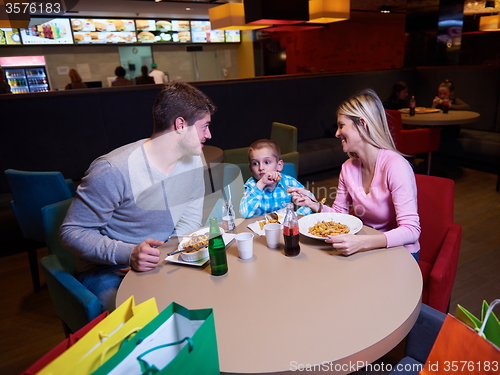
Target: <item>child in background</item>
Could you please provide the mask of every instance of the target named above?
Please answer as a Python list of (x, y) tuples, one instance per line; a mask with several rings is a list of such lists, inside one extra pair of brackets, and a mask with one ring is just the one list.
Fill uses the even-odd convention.
[[(303, 185), (294, 178), (279, 172), (283, 169), (284, 164), (279, 146), (274, 142), (270, 140), (263, 139), (255, 142), (251, 145), (248, 152), (249, 166), (252, 175), (244, 185), (244, 195), (240, 203), (240, 212), (243, 217), (248, 218), (255, 216), (260, 216), (284, 208), (287, 203), (291, 202), (291, 195), (286, 192), (288, 187), (303, 187)], [(304, 215), (313, 212), (309, 207), (301, 207), (296, 214)]]
[(460, 99), (455, 96), (454, 85), (450, 80), (447, 79), (441, 83), (438, 88), (438, 95), (434, 99), (432, 103), (432, 108), (436, 108), (441, 109), (444, 98), (448, 95), (449, 101), (449, 110), (470, 110), (470, 106), (466, 103)]

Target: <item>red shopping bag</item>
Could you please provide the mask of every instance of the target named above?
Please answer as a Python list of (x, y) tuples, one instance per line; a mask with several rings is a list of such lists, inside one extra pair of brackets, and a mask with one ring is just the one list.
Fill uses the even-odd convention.
[(110, 314), (107, 310), (87, 324), (75, 333), (74, 334), (70, 334), (68, 338), (63, 341), (43, 356), (27, 369), (18, 375), (35, 375), (47, 365), (58, 357), (85, 335), (89, 331)]
[(444, 323), (438, 335), (423, 369), (419, 374), (426, 375), (437, 375), (441, 374), (445, 375), (456, 374), (498, 374), (500, 371), (500, 349), (485, 338), (483, 334), (486, 322), (495, 304), (492, 304), (489, 309), (479, 332), (476, 331), (449, 314), (447, 315)]

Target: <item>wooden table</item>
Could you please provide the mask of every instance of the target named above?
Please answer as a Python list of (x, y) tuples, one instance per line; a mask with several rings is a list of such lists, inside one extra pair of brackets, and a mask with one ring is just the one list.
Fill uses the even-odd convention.
[[(230, 244), (227, 249), (229, 271), (225, 276), (211, 277), (209, 265), (204, 268), (164, 262), (151, 272), (128, 272), (117, 293), (117, 306), (134, 294), (137, 304), (155, 296), (160, 311), (174, 301), (190, 309), (213, 308), (214, 312), (221, 372), (228, 374), (287, 373), (312, 365), (323, 374), (326, 368), (337, 374), (345, 374), (357, 370), (387, 353), (403, 339), (416, 321), (420, 309), (422, 285), (421, 271), (406, 248), (398, 247), (358, 253), (348, 257), (341, 256), (327, 243), (301, 236), (301, 254), (294, 258), (287, 258), (283, 252), (283, 245), (278, 249), (267, 249), (264, 237), (254, 237), (254, 257), (248, 260), (238, 259), (236, 243)], [(245, 220), (238, 225), (238, 232), (251, 231), (245, 226), (256, 218)], [(161, 247), (162, 257), (178, 244), (168, 243)], [(377, 232), (365, 226), (358, 234)]]
[(459, 125), (477, 122), (480, 117), (479, 113), (471, 111), (450, 110), (446, 115), (442, 111), (434, 113), (420, 114), (415, 114), (415, 116), (409, 116), (409, 114), (402, 114), (402, 120), (403, 124), (407, 125), (430, 126), (440, 126)]

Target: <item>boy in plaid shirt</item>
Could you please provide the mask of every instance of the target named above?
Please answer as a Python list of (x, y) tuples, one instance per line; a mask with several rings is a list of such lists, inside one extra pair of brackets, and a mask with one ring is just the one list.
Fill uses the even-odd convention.
[[(262, 216), (266, 214), (286, 207), (286, 203), (291, 202), (291, 195), (286, 192), (287, 188), (291, 186), (296, 187), (303, 187), (303, 185), (294, 178), (279, 172), (283, 169), (284, 164), (279, 146), (274, 142), (270, 140), (263, 139), (255, 142), (250, 146), (248, 153), (249, 165), (252, 175), (244, 185), (244, 195), (240, 203), (240, 213), (245, 218), (249, 218), (255, 216)], [(307, 207), (301, 207), (296, 214), (303, 215), (309, 214), (313, 211)]]

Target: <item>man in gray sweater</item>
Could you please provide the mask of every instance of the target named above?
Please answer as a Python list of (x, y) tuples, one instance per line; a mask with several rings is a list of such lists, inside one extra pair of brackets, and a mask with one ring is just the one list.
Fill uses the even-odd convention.
[(81, 260), (77, 267), (79, 280), (100, 299), (104, 310), (112, 311), (115, 307), (116, 292), (128, 267), (138, 271), (152, 270), (158, 265), (160, 252), (157, 248), (173, 233), (183, 234), (201, 227), (204, 191), (202, 148), (205, 140), (211, 138), (209, 127), (212, 115), (217, 108), (206, 95), (187, 83), (170, 83), (160, 92), (153, 106), (154, 132), (151, 137), (121, 147), (95, 160), (90, 166), (81, 182), (74, 200), (61, 227), (60, 238), (63, 246), (75, 253)]

